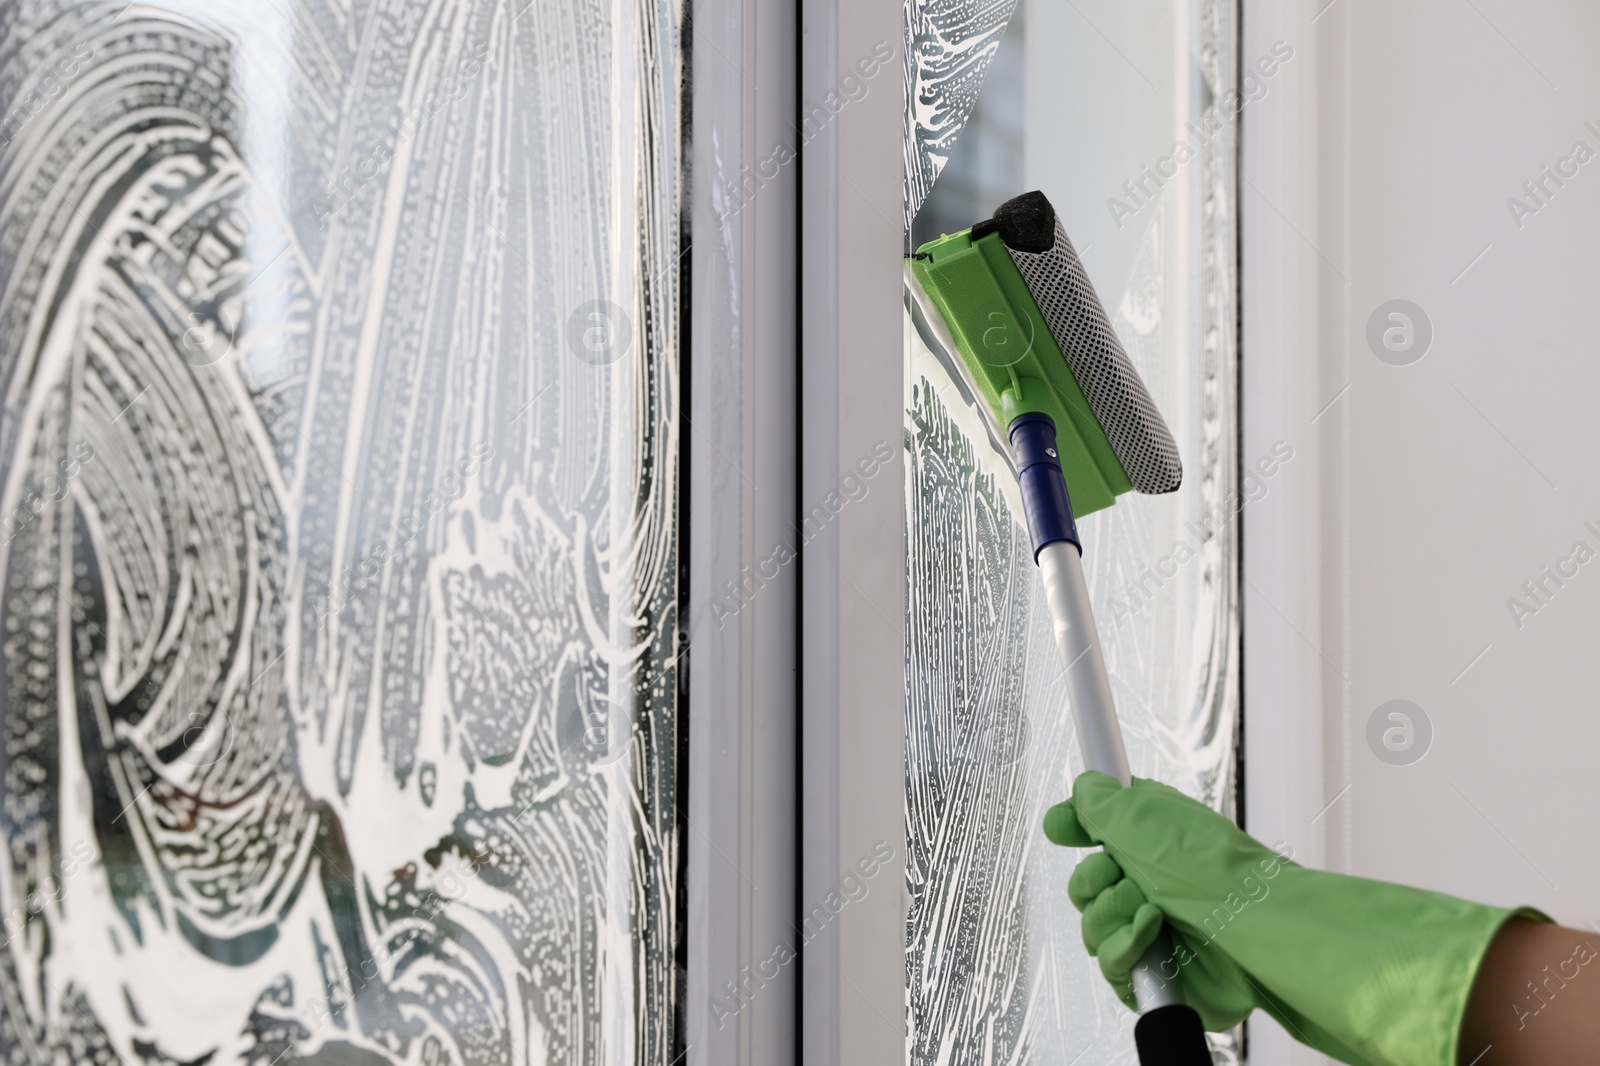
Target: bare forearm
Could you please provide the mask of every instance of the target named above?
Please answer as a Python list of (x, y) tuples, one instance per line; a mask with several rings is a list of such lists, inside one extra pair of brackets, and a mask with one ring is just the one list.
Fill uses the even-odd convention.
[(1531, 921), (1515, 920), (1505, 926), (1487, 953), (1469, 1000), (1460, 1043), (1460, 1066), (1523, 1066), (1527, 1064), (1577, 1063), (1600, 1060), (1600, 935)]

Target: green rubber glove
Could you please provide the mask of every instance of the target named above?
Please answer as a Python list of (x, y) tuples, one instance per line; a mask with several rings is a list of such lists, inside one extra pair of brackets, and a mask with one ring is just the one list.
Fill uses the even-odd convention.
[(1161, 929), (1163, 916), (1173, 932), (1173, 948), (1158, 968), (1163, 978), (1180, 980), (1183, 996), (1213, 1032), (1233, 1027), (1257, 1007), (1269, 1012), (1302, 1041), (1335, 1058), (1360, 1066), (1456, 1066), (1461, 1021), (1479, 963), (1499, 928), (1513, 915), (1548, 920), (1536, 912), (1489, 907), (1427, 891), (1305, 868), (1257, 842), (1220, 814), (1163, 784), (1136, 778), (1126, 790), (1104, 773), (1086, 772), (1077, 779), (1072, 800), (1050, 808), (1044, 819), (1045, 834), (1057, 845), (1106, 848), (1080, 862), (1069, 883), (1069, 897), (1081, 912), (1084, 942), (1126, 1004), (1133, 1006), (1130, 970)]

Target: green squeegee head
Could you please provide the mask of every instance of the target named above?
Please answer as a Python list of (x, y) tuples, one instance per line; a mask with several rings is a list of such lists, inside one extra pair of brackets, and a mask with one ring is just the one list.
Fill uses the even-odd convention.
[(1060, 459), (1075, 513), (1080, 516), (1113, 505), (1116, 496), (1133, 488), (1146, 494), (1177, 490), (1183, 476), (1176, 443), (1117, 337), (1071, 243), (1047, 199), (1037, 190), (1005, 202), (990, 220), (923, 245), (912, 258), (912, 274), (939, 311), (974, 382), (1003, 428), (1022, 415), (1042, 413), (1054, 420)]

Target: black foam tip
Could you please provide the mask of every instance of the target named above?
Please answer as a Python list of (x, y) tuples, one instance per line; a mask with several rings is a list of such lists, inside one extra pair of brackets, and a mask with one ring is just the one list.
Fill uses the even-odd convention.
[(972, 239), (978, 239), (992, 232), (998, 232), (1003, 243), (1010, 248), (1023, 252), (1038, 253), (1049, 251), (1055, 244), (1056, 216), (1053, 207), (1041, 191), (1035, 190), (1010, 199), (997, 208), (992, 218), (973, 227)]

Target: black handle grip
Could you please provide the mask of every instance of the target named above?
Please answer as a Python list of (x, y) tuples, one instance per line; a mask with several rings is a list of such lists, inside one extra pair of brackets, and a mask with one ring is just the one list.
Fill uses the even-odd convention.
[(1141, 1066), (1212, 1066), (1212, 1059), (1201, 1019), (1194, 1009), (1184, 1004), (1173, 1004), (1157, 1008), (1141, 1016), (1135, 1026), (1135, 1040)]

